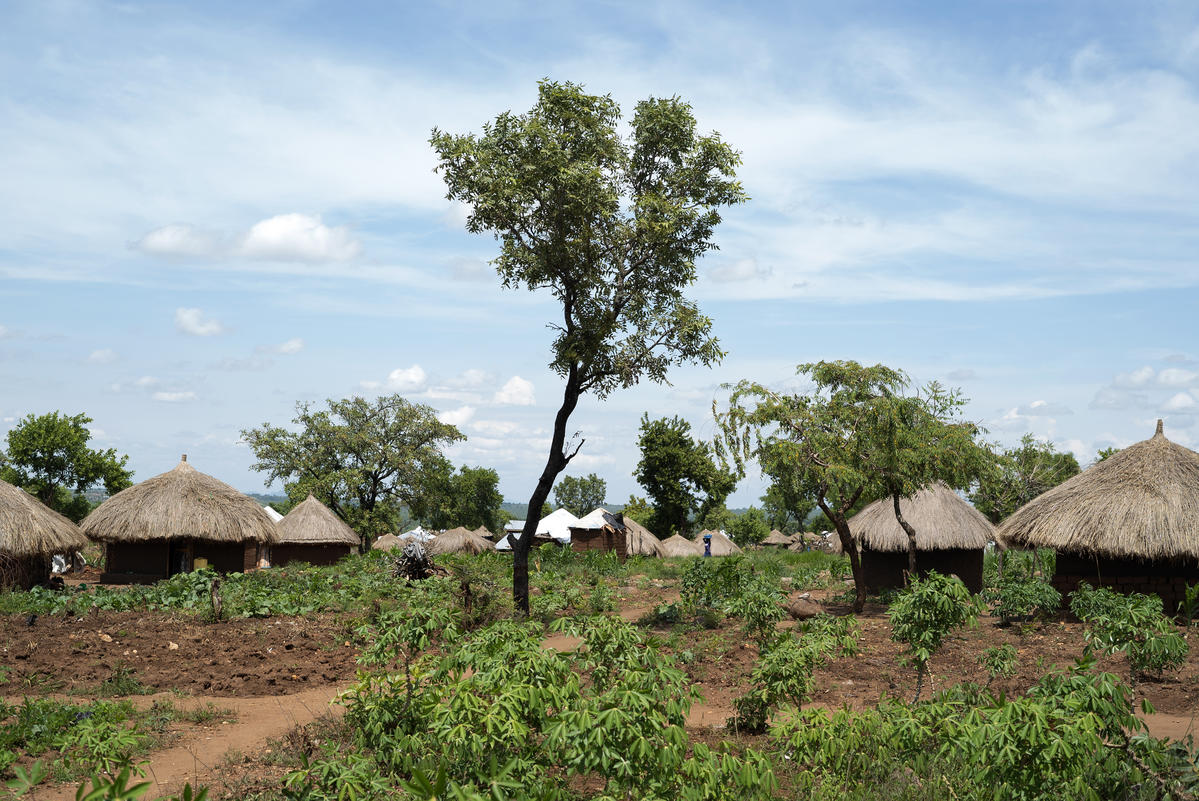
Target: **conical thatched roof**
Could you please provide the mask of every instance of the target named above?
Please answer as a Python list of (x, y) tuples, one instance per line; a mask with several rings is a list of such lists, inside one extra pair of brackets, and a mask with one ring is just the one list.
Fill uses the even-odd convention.
[(495, 550), (494, 544), (478, 534), (463, 527), (458, 527), (435, 536), (429, 543), (427, 549), (430, 554), (465, 553), (476, 554)]
[(84, 520), (81, 526), (84, 535), (101, 542), (137, 542), (174, 539), (194, 539), (231, 543), (253, 541), (270, 544), (276, 541), (275, 526), (262, 508), (255, 501), (226, 484), (191, 467), (185, 457), (176, 468), (122, 491), (105, 501)]
[(496, 538), (496, 535), (484, 526), (480, 526), (472, 532), (483, 538), (493, 542)]
[(395, 549), (401, 547), (404, 542), (394, 532), (378, 537), (371, 545), (372, 550), (377, 550), (386, 551)]
[(999, 526), (999, 536), (1009, 545), (1020, 547), (1047, 547), (1080, 554), (1155, 560), (1199, 559), (1199, 454), (1166, 439), (1160, 419), (1154, 437), (1127, 447), (1041, 495), (1015, 512)]
[(628, 555), (636, 555), (660, 557), (665, 555), (663, 551), (663, 543), (643, 526), (631, 518), (624, 516), (623, 520), (626, 528), (626, 546)]
[(710, 553), (714, 556), (719, 556), (730, 555), (742, 552), (742, 549), (734, 543), (725, 535), (722, 532), (713, 530), (706, 530), (700, 532), (696, 540), (699, 546), (701, 555), (704, 549), (703, 539), (705, 534), (711, 534)]
[(305, 500), (296, 506), (280, 521), (275, 524), (279, 544), (333, 544), (357, 546), (361, 543), (359, 535), (324, 504), (310, 494)]
[(703, 552), (703, 548), (692, 541), (678, 534), (675, 534), (660, 543), (660, 548), (663, 557), (685, 557), (700, 556)]
[[(899, 500), (901, 513), (916, 531), (916, 544), (919, 551), (957, 549), (981, 549), (996, 536), (994, 527), (983, 515), (945, 484), (939, 482), (916, 493), (913, 497)], [(892, 499), (888, 496), (871, 503), (847, 522), (856, 542), (876, 552), (906, 552), (908, 548), (908, 537), (896, 518)]]
[(0, 551), (17, 557), (73, 552), (87, 546), (87, 540), (74, 523), (62, 515), (54, 511), (20, 488), (0, 480)]
[(761, 545), (781, 547), (785, 547), (789, 545), (793, 542), (792, 538), (785, 535), (777, 529), (773, 529), (761, 542)]

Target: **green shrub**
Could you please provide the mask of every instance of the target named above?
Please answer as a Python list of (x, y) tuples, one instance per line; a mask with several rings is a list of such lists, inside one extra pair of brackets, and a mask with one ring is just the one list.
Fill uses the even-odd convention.
[(1138, 674), (1152, 672), (1160, 675), (1164, 670), (1176, 668), (1184, 664), (1188, 649), (1186, 641), (1178, 632), (1170, 619), (1163, 616), (1161, 597), (1136, 593), (1125, 595), (1103, 588), (1093, 588), (1084, 582), (1071, 596), (1071, 611), (1088, 626), (1084, 633), (1088, 649), (1107, 654), (1125, 652), (1129, 663), (1131, 681), (1135, 683)]
[(921, 578), (913, 578), (906, 589), (900, 592), (888, 611), (892, 629), (892, 639), (907, 646), (906, 661), (915, 667), (917, 672), (916, 700), (920, 697), (929, 659), (940, 649), (946, 635), (964, 625), (976, 623), (981, 604), (958, 578), (941, 575), (934, 571)]

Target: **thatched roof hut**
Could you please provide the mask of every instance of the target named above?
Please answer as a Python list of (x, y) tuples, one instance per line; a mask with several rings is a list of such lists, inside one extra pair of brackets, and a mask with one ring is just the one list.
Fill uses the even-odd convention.
[(493, 543), (497, 539), (497, 535), (496, 535), (484, 526), (480, 526), (474, 530), (473, 533)]
[(310, 493), (305, 500), (296, 506), (281, 520), (275, 523), (279, 541), (271, 547), (271, 564), (278, 566), (294, 562), (307, 562), (313, 564), (332, 564), (359, 547), (361, 543), (359, 535), (331, 510)]
[(121, 491), (104, 502), (85, 519), (80, 527), (87, 537), (106, 544), (106, 569), (101, 581), (122, 582), (145, 582), (206, 565), (227, 573), (252, 569), (264, 561), (265, 546), (277, 541), (275, 525), (257, 502), (215, 478), (198, 471), (186, 462), (186, 454), (176, 468)]
[(703, 556), (703, 547), (679, 534), (675, 534), (660, 543), (660, 548), (663, 557), (686, 557)]
[(1167, 440), (1160, 419), (1153, 437), (1127, 447), (1041, 495), (1012, 514), (1000, 525), (998, 535), (1008, 546), (1054, 548), (1058, 553), (1055, 583), (1062, 591), (1071, 591), (1080, 579), (1099, 585), (1117, 584), (1126, 591), (1153, 592), (1163, 596), (1168, 614), (1181, 585), (1199, 580), (1199, 453)]
[(475, 532), (470, 531), (463, 527), (458, 527), (435, 536), (429, 543), (427, 549), (430, 554), (466, 553), (475, 555), (486, 552), (495, 550), (494, 544)]
[(399, 536), (393, 533), (390, 533), (379, 537), (372, 543), (371, 548), (373, 550), (387, 551), (402, 547), (403, 542)]
[(793, 538), (785, 535), (777, 529), (772, 529), (768, 536), (763, 539), (760, 544), (766, 546), (785, 548), (793, 543)]
[(627, 551), (629, 555), (635, 555), (659, 557), (664, 556), (662, 542), (637, 521), (627, 517), (623, 517), (626, 530)]
[[(921, 574), (934, 570), (940, 573), (957, 575), (973, 593), (982, 590), (983, 555), (986, 545), (996, 537), (995, 529), (983, 515), (945, 484), (938, 482), (900, 501), (900, 511), (916, 531), (916, 571)], [(909, 568), (908, 537), (896, 518), (892, 498), (886, 497), (871, 503), (847, 522), (861, 552), (862, 566), (867, 586), (871, 591), (904, 586), (904, 573)]]
[(708, 530), (700, 532), (696, 539), (701, 555), (704, 550), (704, 536), (710, 534), (711, 536), (710, 551), (712, 556), (721, 556), (741, 553), (742, 549), (734, 543), (722, 531)]
[(72, 553), (86, 546), (87, 540), (72, 521), (54, 511), (20, 488), (0, 480), (0, 587), (15, 587), (26, 589), (50, 579), (50, 556), (59, 553)]

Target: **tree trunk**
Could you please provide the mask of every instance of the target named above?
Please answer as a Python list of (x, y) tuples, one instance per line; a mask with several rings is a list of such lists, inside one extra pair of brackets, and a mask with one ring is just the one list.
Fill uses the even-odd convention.
[(529, 614), (529, 590), (528, 557), (539, 521), (540, 511), (548, 498), (557, 475), (564, 470), (573, 454), (569, 456), (564, 452), (566, 427), (570, 416), (576, 407), (580, 394), (577, 387), (578, 381), (576, 371), (572, 369), (564, 389), (563, 402), (557, 413), (551, 444), (545, 468), (530, 499), (524, 527), (519, 540), (511, 544), (513, 548), (513, 599), (516, 609), (525, 615)]
[[(893, 491), (892, 496), (894, 511), (897, 520), (907, 535), (908, 539), (908, 569), (907, 574), (909, 579), (916, 577), (916, 562), (917, 556), (916, 533), (915, 529), (906, 521), (902, 514), (900, 506), (900, 495)], [(907, 582), (905, 579), (905, 586)]]
[(851, 565), (851, 571), (855, 584), (855, 592), (854, 613), (859, 614), (863, 613), (866, 596), (866, 585), (864, 578), (859, 555), (846, 519), (843, 514), (833, 513), (823, 502), (819, 505), (828, 518), (832, 521), (840, 539), (843, 552), (849, 557)]

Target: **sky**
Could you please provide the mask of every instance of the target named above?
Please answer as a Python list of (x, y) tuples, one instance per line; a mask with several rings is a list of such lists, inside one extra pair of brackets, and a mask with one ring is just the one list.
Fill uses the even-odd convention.
[[(490, 264), (497, 242), (464, 232), (465, 208), (447, 201), (428, 140), (432, 129), (476, 133), (500, 112), (530, 109), (540, 80), (572, 81), (616, 99), (627, 112), (645, 97), (679, 96), (691, 104), (701, 129), (716, 131), (743, 154), (739, 177), (752, 200), (727, 212), (689, 293), (711, 318), (726, 355), (719, 367), (676, 367), (668, 385), (645, 384), (580, 404), (569, 425), (586, 442), (567, 474), (603, 476), (611, 504), (641, 493), (633, 478), (640, 418), (682, 414), (700, 439), (714, 436), (711, 408), (724, 383), (748, 379), (802, 392), (795, 365), (823, 359), (851, 359), (903, 369), (917, 385), (936, 379), (970, 398), (964, 413), (1005, 446), (1030, 433), (1091, 463), (1097, 449), (1147, 439), (1160, 417), (1171, 440), (1199, 448), (1199, 6), (1189, 2), (791, 3), (104, 2), (17, 0), (0, 8), (0, 436), (25, 415), (58, 411), (90, 415), (93, 444), (127, 454), (138, 481), (170, 469), (185, 452), (193, 465), (245, 491), (267, 491), (239, 432), (263, 424), (288, 425), (299, 402), (393, 393), (430, 405), (468, 437), (448, 452), (454, 463), (495, 468), (506, 499), (526, 501), (544, 464), (562, 383), (547, 367), (555, 308), (548, 297), (503, 289)], [(732, 507), (755, 503), (765, 487), (751, 475), (729, 500)]]

